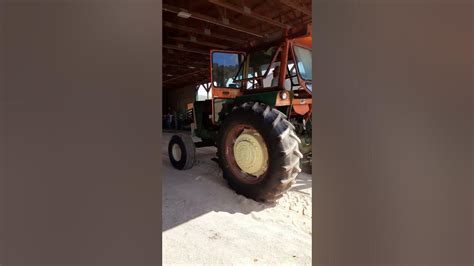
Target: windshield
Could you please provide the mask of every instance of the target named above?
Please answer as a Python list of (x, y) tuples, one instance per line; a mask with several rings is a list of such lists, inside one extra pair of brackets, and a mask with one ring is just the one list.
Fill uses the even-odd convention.
[(312, 80), (312, 51), (309, 49), (299, 46), (294, 45), (294, 51), (296, 58), (297, 63), (297, 67), (302, 79), (310, 81)]
[(240, 53), (226, 52), (216, 52), (218, 51), (212, 53), (212, 77), (213, 85), (217, 87), (224, 88), (238, 88), (242, 85), (236, 81), (235, 77), (239, 70), (239, 68), (242, 63), (244, 58), (244, 54)]

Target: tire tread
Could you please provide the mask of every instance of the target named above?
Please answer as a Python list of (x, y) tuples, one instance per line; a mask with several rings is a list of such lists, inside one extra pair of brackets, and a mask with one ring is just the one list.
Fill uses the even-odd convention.
[[(301, 171), (300, 164), (301, 153), (299, 150), (299, 144), (301, 141), (296, 135), (294, 131), (294, 126), (287, 120), (287, 116), (280, 111), (265, 104), (257, 102), (246, 102), (234, 109), (227, 119), (233, 119), (233, 114), (241, 113), (252, 112), (256, 113), (262, 123), (268, 126), (270, 131), (268, 135), (271, 136), (270, 145), (276, 145), (280, 147), (279, 159), (282, 163), (278, 169), (272, 169), (272, 175), (264, 178), (273, 179), (265, 184), (261, 189), (247, 190), (243, 189), (241, 185), (237, 183), (235, 179), (229, 176), (223, 171), (224, 178), (226, 179), (231, 187), (239, 193), (259, 201), (270, 202), (274, 202), (283, 196), (286, 191), (294, 184), (297, 176)], [(226, 131), (225, 122), (219, 133), (219, 139), (222, 139)], [(220, 161), (224, 159), (218, 146), (218, 156)]]

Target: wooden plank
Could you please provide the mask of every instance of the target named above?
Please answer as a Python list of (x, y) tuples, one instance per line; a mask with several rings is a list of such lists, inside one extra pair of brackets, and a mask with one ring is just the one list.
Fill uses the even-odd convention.
[(186, 32), (191, 33), (208, 36), (209, 37), (228, 41), (236, 43), (244, 43), (245, 41), (226, 35), (220, 34), (214, 32), (210, 32), (210, 34), (206, 33), (203, 29), (198, 29), (182, 25), (179, 25), (171, 22), (165, 21), (164, 22), (163, 26), (170, 28)]
[(311, 11), (311, 9), (309, 9), (301, 5), (299, 5), (293, 1), (287, 0), (280, 0), (280, 4), (281, 3), (304, 14), (310, 16), (312, 16)]
[(163, 48), (182, 51), (193, 53), (201, 54), (205, 55), (209, 55), (210, 53), (210, 51), (201, 50), (189, 48), (177, 46), (178, 45), (164, 44), (163, 43)]
[(228, 46), (215, 43), (211, 42), (208, 42), (200, 40), (193, 40), (189, 38), (175, 37), (170, 37), (170, 39), (171, 39), (183, 42), (187, 42), (196, 44), (210, 47), (215, 48), (224, 49), (228, 49)]
[(172, 81), (180, 79), (197, 74), (201, 73), (205, 73), (204, 72), (209, 70), (207, 69), (202, 69), (193, 72), (189, 72), (185, 74), (173, 77), (163, 81), (163, 83), (168, 83)]
[(207, 22), (216, 25), (238, 31), (261, 38), (263, 37), (263, 35), (255, 31), (238, 25), (234, 25), (230, 23), (226, 23), (222, 21), (220, 21), (212, 17), (202, 14), (190, 11), (185, 10), (181, 8), (167, 4), (162, 4), (163, 10), (169, 12), (175, 13), (177, 14), (182, 11), (184, 11), (192, 15), (189, 17), (191, 18)]
[(253, 12), (249, 9), (247, 9), (244, 7), (235, 6), (235, 5), (219, 0), (208, 0), (209, 2), (214, 4), (225, 8), (241, 14), (258, 20), (281, 28), (286, 29), (291, 28), (291, 26), (272, 19), (259, 14)]

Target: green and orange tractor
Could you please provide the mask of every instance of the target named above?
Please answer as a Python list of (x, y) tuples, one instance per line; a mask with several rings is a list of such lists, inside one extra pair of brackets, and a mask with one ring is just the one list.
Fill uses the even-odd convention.
[(180, 134), (174, 135), (169, 142), (168, 151), (171, 163), (176, 168), (182, 170), (191, 168), (195, 160), (195, 148), (210, 146), (216, 146), (218, 161), (224, 177), (232, 188), (238, 193), (258, 201), (271, 202), (277, 200), (295, 183), (295, 179), (307, 162), (311, 165), (312, 78), (312, 40), (310, 24), (301, 30), (287, 31), (281, 39), (251, 47), (243, 51), (211, 50), (210, 63), (212, 98), (208, 100), (196, 101), (192, 104), (192, 119), (195, 127), (194, 136), (200, 138), (200, 142), (194, 142), (190, 135)]

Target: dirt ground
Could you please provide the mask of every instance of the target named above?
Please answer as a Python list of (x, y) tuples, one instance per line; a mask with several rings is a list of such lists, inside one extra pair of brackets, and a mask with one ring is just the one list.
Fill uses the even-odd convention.
[(262, 204), (246, 198), (237, 194), (228, 187), (216, 162), (211, 160), (215, 155), (216, 149), (212, 147), (201, 148), (196, 150), (197, 161), (192, 169), (184, 171), (175, 170), (171, 165), (168, 158), (167, 149), (168, 141), (172, 134), (163, 132), (163, 144), (162, 148), (163, 160), (163, 265), (189, 264), (210, 264), (229, 265), (233, 264), (298, 265), (311, 265), (311, 239), (312, 235), (311, 220), (311, 190), (312, 186), (311, 175), (302, 172), (297, 178), (297, 182), (287, 194), (274, 205)]

